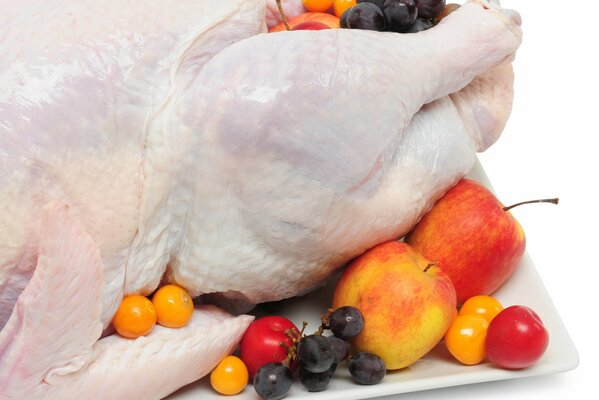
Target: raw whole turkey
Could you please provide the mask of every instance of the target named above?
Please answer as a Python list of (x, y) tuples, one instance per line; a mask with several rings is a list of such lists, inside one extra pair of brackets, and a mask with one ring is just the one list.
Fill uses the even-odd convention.
[[(0, 301), (0, 399), (92, 399), (103, 389), (102, 398), (135, 399), (161, 398), (208, 373), (221, 358), (233, 350), (252, 317), (233, 316), (212, 305), (200, 306), (185, 329), (156, 328), (149, 336), (130, 340), (107, 334), (114, 313), (125, 294), (151, 294), (161, 283), (172, 282), (240, 311), (258, 303), (300, 295), (320, 286), (341, 265), (375, 244), (404, 235), (448, 188), (471, 170), (477, 155), (498, 139), (510, 114), (513, 95), (512, 61), (522, 38), (519, 15), (487, 0), (471, 0), (430, 30), (412, 35), (344, 29), (266, 33), (267, 27), (279, 22), (275, 0), (178, 0), (132, 1), (0, 0)], [(304, 12), (300, 0), (283, 1), (288, 17)]]

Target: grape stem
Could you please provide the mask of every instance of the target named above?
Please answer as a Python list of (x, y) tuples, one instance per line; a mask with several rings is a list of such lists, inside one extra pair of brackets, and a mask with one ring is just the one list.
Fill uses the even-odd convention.
[(334, 310), (330, 307), (321, 317), (321, 324), (318, 329), (317, 332), (313, 335), (322, 336), (322, 333), (323, 335), (324, 330), (328, 328), (330, 320), (330, 318)]
[(304, 332), (307, 326), (308, 326), (308, 322), (304, 321), (302, 323), (302, 329), (301, 329), (299, 337), (302, 338), (300, 337), (304, 336)]
[(514, 204), (510, 206), (506, 207), (503, 208), (503, 211), (508, 211), (513, 208), (526, 204), (539, 203), (551, 203), (557, 205), (559, 202), (559, 198), (554, 198), (550, 199), (543, 199), (526, 201)]
[(291, 29), (288, 23), (287, 17), (286, 16), (283, 10), (281, 0), (276, 0), (276, 1), (281, 18), (284, 25), (287, 31), (291, 31)]

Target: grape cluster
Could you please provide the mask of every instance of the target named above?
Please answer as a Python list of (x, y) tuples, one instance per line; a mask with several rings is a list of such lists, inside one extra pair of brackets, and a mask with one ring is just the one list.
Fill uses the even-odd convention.
[(429, 29), (433, 26), (435, 21), (445, 8), (446, 0), (357, 0), (357, 4), (344, 12), (340, 19), (340, 24), (342, 28), (371, 30), (380, 31), (389, 31), (403, 33), (413, 33)]
[[(357, 383), (368, 385), (379, 383), (385, 375), (386, 369), (382, 359), (372, 353), (358, 353), (350, 358), (351, 346), (348, 341), (360, 334), (364, 326), (363, 316), (357, 308), (349, 306), (345, 306), (334, 310), (329, 310), (322, 318), (322, 325), (315, 334), (300, 336), (297, 341), (297, 345), (292, 352), (299, 362), (299, 380), (308, 392), (320, 392), (326, 390), (339, 364), (349, 359), (348, 368), (351, 375)], [(259, 396), (265, 400), (277, 400), (285, 396), (290, 389), (293, 381), (291, 370), (283, 363), (271, 363), (265, 365), (258, 370), (254, 380), (254, 387)], [(333, 336), (324, 336), (323, 332), (328, 329), (332, 332)]]

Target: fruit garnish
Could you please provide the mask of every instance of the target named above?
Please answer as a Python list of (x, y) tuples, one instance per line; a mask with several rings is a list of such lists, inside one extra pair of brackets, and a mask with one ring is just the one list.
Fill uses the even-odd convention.
[(348, 28), (353, 29), (359, 29), (379, 31), (385, 30), (386, 26), (386, 21), (382, 10), (374, 4), (369, 2), (358, 3), (358, 4), (350, 9), (346, 18)]
[(351, 358), (348, 367), (350, 374), (357, 383), (365, 385), (369, 385), (378, 384), (384, 377), (386, 373), (386, 368), (382, 359), (375, 354), (364, 352), (360, 352)]
[(348, 28), (347, 21), (347, 17), (349, 13), (351, 10), (351, 8), (343, 12), (343, 13), (340, 18), (340, 28)]
[(335, 360), (335, 355), (331, 343), (324, 337), (320, 335), (310, 335), (302, 338), (298, 344), (297, 352), (298, 354), (299, 366), (313, 373), (321, 373), (330, 369)]
[[(419, 0), (357, 0), (356, 5), (345, 9), (340, 15), (340, 25), (342, 28), (359, 29), (365, 29), (381, 31), (385, 30), (400, 33), (413, 33), (423, 31), (432, 28), (434, 25), (433, 19), (429, 17), (425, 17), (419, 14)], [(383, 20), (379, 19), (382, 12)], [(355, 9), (359, 12), (354, 15)]]
[(413, 25), (406, 30), (405, 33), (415, 33), (427, 30), (433, 27), (434, 25), (432, 20), (417, 18)]
[(445, 335), (444, 341), (446, 346), (449, 351), (457, 360), (466, 365), (474, 365), (478, 364), (484, 360), (486, 355), (485, 348), (485, 339), (489, 324), (486, 319), (478, 315), (458, 315), (453, 321)]
[(403, 32), (410, 28), (416, 21), (418, 13), (418, 9), (415, 0), (386, 0), (382, 9), (386, 20), (386, 29), (395, 32)]
[(119, 334), (124, 337), (134, 339), (149, 334), (155, 326), (157, 319), (156, 311), (151, 301), (142, 295), (132, 295), (124, 297), (114, 316), (112, 322), (114, 327)]
[[(242, 337), (240, 344), (240, 357), (244, 362), (248, 369), (251, 378), (253, 378), (258, 369), (264, 365), (270, 363), (277, 362), (281, 363), (288, 359), (290, 349), (294, 348), (296, 342), (301, 335), (299, 330), (293, 322), (286, 318), (278, 316), (265, 316), (252, 322)], [(297, 369), (297, 361), (290, 358), (287, 363), (291, 370)]]
[[(291, 18), (287, 20), (289, 26), (289, 30), (295, 30), (294, 28), (298, 25), (305, 22), (318, 22), (328, 26), (328, 27), (332, 29), (336, 29), (340, 27), (340, 23), (339, 18), (334, 15), (326, 13), (316, 12), (307, 12)], [(274, 26), (269, 29), (270, 33), (278, 32), (286, 30), (284, 23), (279, 24)]]
[(505, 308), (489, 324), (485, 343), (488, 359), (497, 366), (508, 369), (520, 369), (529, 367), (538, 361), (544, 353), (548, 345), (549, 335), (539, 316), (530, 308), (516, 305)]
[(228, 395), (235, 395), (243, 391), (248, 382), (249, 376), (247, 368), (241, 359), (231, 355), (224, 358), (215, 368), (210, 375), (210, 383), (214, 390), (221, 394)]
[(335, 287), (332, 303), (334, 308), (349, 305), (359, 309), (364, 319), (364, 328), (359, 335), (350, 340), (355, 351), (369, 352), (381, 357), (389, 370), (395, 370), (407, 367), (426, 355), (443, 337), (450, 325), (456, 313), (456, 294), (450, 279), (430, 259), (426, 259), (407, 244), (399, 241), (390, 241), (375, 246), (353, 260), (344, 270)]
[(334, 13), (335, 15), (340, 18), (342, 16), (344, 12), (357, 4), (356, 0), (334, 0), (334, 7), (333, 5)]
[[(299, 379), (304, 388), (310, 392), (320, 392), (326, 390), (337, 368), (338, 364), (348, 359), (351, 366), (350, 373), (359, 384), (377, 384), (387, 372), (381, 357), (368, 353), (362, 353), (354, 360), (350, 358), (351, 346), (349, 342), (336, 336), (324, 336), (323, 333), (333, 325), (343, 332), (342, 336), (349, 338), (361, 331), (364, 324), (363, 315), (355, 307), (340, 307), (336, 310), (329, 308), (321, 317), (321, 324), (314, 334), (303, 334), (308, 324), (304, 321), (301, 332), (292, 328), (284, 331), (284, 340), (280, 334), (284, 329), (280, 326), (272, 326), (281, 323), (288, 325), (293, 323), (282, 317), (273, 316), (257, 319), (248, 329), (241, 341), (241, 355), (249, 360), (248, 369), (258, 366), (254, 375), (254, 388), (262, 399), (279, 399), (285, 396), (291, 384), (292, 376), (290, 365), (299, 365)], [(266, 359), (273, 359), (273, 353), (276, 359), (281, 359), (283, 353), (287, 355), (280, 361), (263, 363)]]
[(486, 319), (489, 324), (495, 316), (504, 309), (499, 301), (493, 297), (484, 295), (480, 295), (471, 297), (463, 303), (459, 311), (459, 315), (478, 315)]
[(329, 369), (323, 372), (319, 373), (315, 373), (308, 370), (302, 367), (299, 368), (299, 377), (300, 381), (305, 388), (310, 392), (320, 392), (326, 390), (333, 375), (337, 364), (333, 364)]
[(348, 358), (351, 349), (351, 345), (346, 341), (335, 336), (327, 336), (326, 339), (330, 342), (334, 355), (334, 362), (338, 364)]
[(336, 337), (345, 340), (353, 338), (359, 335), (362, 331), (364, 327), (364, 318), (361, 312), (357, 308), (350, 306), (343, 306), (338, 308), (330, 315), (328, 323), (329, 328)]
[(327, 25), (323, 23), (315, 21), (306, 21), (301, 23), (294, 26), (292, 30), (296, 31), (299, 30), (316, 30), (329, 29), (331, 28)]
[(314, 12), (324, 12), (332, 8), (333, 6), (334, 0), (303, 0), (304, 7), (307, 11)]
[(544, 202), (557, 203), (558, 199), (547, 199), (518, 203), (512, 206), (505, 207), (490, 190), (474, 180), (462, 179), (439, 199), (432, 208), (403, 240), (429, 259), (437, 261), (441, 270), (449, 276), (455, 288), (459, 305), (474, 295), (490, 295), (505, 283), (520, 264), (526, 245), (526, 237), (522, 227), (509, 210), (516, 206), (529, 203)]
[(192, 316), (194, 308), (193, 300), (187, 291), (179, 286), (171, 284), (162, 287), (155, 292), (152, 298), (152, 302), (156, 310), (157, 319), (157, 323), (163, 326), (171, 328), (178, 328), (187, 325)]
[(292, 374), (290, 369), (282, 363), (278, 362), (276, 363), (268, 363), (259, 368), (254, 378), (253, 385), (256, 392), (263, 400), (277, 400), (283, 398), (290, 390), (292, 383)]

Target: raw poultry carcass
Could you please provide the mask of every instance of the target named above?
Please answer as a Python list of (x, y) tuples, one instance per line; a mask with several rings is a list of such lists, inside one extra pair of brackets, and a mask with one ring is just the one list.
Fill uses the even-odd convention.
[(162, 282), (176, 282), (195, 295), (212, 293), (237, 304), (252, 304), (294, 296), (314, 289), (342, 264), (374, 244), (406, 234), (435, 200), (473, 167), (475, 152), (485, 150), (500, 135), (511, 109), (513, 76), (510, 64), (521, 41), (520, 17), (484, 0), (472, 0), (428, 31), (412, 35), (351, 30), (300, 31), (265, 34), (266, 22), (272, 24), (274, 2), (262, 0), (93, 1), (31, 0), (16, 2), (2, 0), (0, 28), (0, 328), (0, 399), (89, 398), (100, 385), (106, 398), (159, 398), (206, 373), (235, 345), (252, 317), (233, 317), (212, 306), (203, 306), (184, 330), (155, 329), (149, 336), (132, 341), (110, 335), (98, 341), (125, 293), (150, 294)]

